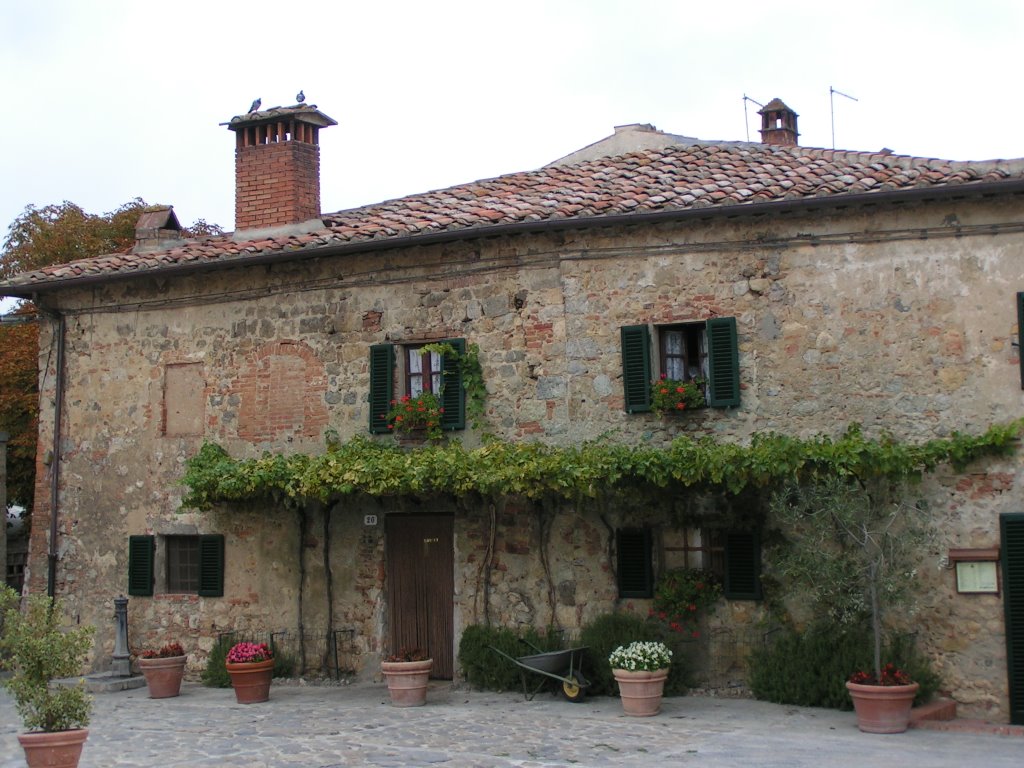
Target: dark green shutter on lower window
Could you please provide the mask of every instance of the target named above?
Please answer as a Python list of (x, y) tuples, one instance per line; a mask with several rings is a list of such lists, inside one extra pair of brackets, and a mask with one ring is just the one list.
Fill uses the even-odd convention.
[(760, 600), (762, 595), (760, 578), (761, 558), (760, 537), (757, 532), (728, 532), (725, 537), (725, 582), (723, 591), (726, 598), (742, 600)]
[(199, 584), (197, 592), (199, 596), (216, 597), (223, 596), (224, 570), (224, 536), (219, 534), (211, 534), (199, 536)]
[[(444, 410), (441, 421), (442, 428), (448, 430), (465, 429), (465, 392), (459, 365), (459, 361), (449, 355), (442, 358), (442, 368), (444, 373), (441, 397), (441, 403)], [(465, 339), (447, 339), (443, 343), (448, 343), (461, 355), (465, 354), (466, 344)]]
[(1018, 292), (1016, 295), (1018, 327), (1017, 339), (1018, 341), (1018, 352), (1021, 381), (1021, 388), (1024, 389), (1024, 354), (1020, 346), (1022, 338), (1024, 338), (1024, 292)]
[(649, 328), (645, 325), (621, 326), (621, 349), (623, 368), (624, 408), (627, 413), (647, 412), (651, 410), (651, 395), (650, 391), (651, 371), (651, 345)]
[(369, 431), (373, 433), (388, 433), (387, 421), (384, 417), (390, 409), (393, 396), (394, 362), (394, 345), (389, 344), (371, 345), (370, 352)]
[(650, 598), (653, 594), (653, 576), (651, 552), (651, 529), (643, 528), (641, 529), (617, 529), (616, 534), (617, 568), (619, 598)]
[(1007, 668), (1010, 710), (1010, 723), (1024, 726), (1024, 513), (1013, 513), (1000, 516), (1002, 584), (1005, 619), (1007, 654)]
[(128, 594), (132, 596), (152, 596), (154, 589), (154, 571), (155, 537), (150, 535), (134, 535), (129, 537), (128, 580)]
[(711, 318), (706, 323), (709, 363), (708, 405), (715, 407), (739, 406), (740, 402), (738, 347), (735, 317)]

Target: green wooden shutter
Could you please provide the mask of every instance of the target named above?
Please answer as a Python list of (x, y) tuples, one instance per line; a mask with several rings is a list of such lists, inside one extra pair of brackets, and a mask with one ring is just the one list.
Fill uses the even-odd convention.
[(217, 597), (223, 596), (224, 570), (224, 536), (219, 534), (212, 534), (199, 536), (199, 577), (198, 596)]
[(1024, 292), (1019, 292), (1016, 294), (1017, 300), (1017, 308), (1018, 330), (1017, 335), (1019, 364), (1020, 366), (1021, 386), (1024, 390), (1024, 346), (1022, 346), (1024, 338)]
[[(440, 400), (444, 410), (441, 421), (442, 428), (448, 430), (465, 429), (465, 392), (458, 360), (448, 356), (442, 358), (442, 369), (444, 373)], [(465, 339), (446, 339), (443, 343), (448, 343), (461, 355), (465, 354), (466, 344)]]
[(708, 405), (716, 407), (739, 406), (740, 400), (738, 350), (736, 322), (734, 317), (708, 319), (706, 326), (709, 362)]
[(128, 594), (132, 596), (152, 596), (154, 591), (154, 571), (155, 537), (150, 535), (134, 535), (129, 537), (128, 578)]
[(1000, 518), (1002, 583), (1005, 619), (1007, 654), (1007, 668), (1011, 724), (1024, 725), (1024, 513), (1002, 514)]
[(621, 349), (623, 368), (624, 406), (627, 413), (645, 412), (651, 410), (651, 345), (649, 328), (645, 325), (621, 326)]
[(653, 596), (653, 582), (650, 528), (640, 529), (617, 529), (616, 534), (617, 571), (619, 598), (648, 598)]
[(372, 433), (388, 433), (387, 422), (383, 417), (390, 409), (393, 397), (394, 375), (394, 345), (389, 344), (371, 345), (370, 352), (369, 430)]
[(725, 581), (723, 593), (727, 599), (760, 600), (762, 595), (760, 578), (761, 558), (760, 535), (756, 532), (728, 532), (725, 537)]

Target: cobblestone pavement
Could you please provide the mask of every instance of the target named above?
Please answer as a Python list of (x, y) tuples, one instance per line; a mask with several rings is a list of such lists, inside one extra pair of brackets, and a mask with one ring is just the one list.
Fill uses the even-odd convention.
[[(384, 684), (360, 683), (344, 686), (274, 684), (267, 704), (237, 705), (232, 691), (185, 683), (180, 698), (149, 700), (145, 688), (96, 695), (93, 717), (81, 764), (82, 768), (125, 766), (216, 766), (337, 768), (343, 766), (442, 766), (446, 768), (533, 766), (738, 766), (833, 767), (902, 764), (934, 768), (975, 766), (1019, 768), (1024, 762), (1024, 743), (1020, 738), (913, 730), (897, 735), (871, 735), (858, 732), (852, 713), (778, 705), (748, 700), (691, 696), (665, 699), (661, 714), (652, 718), (626, 718), (616, 697), (592, 697), (577, 705), (544, 693), (527, 702), (521, 694), (479, 692), (432, 681), (425, 707), (401, 709), (389, 706)], [(16, 736), (21, 726), (9, 695), (0, 691), (0, 768), (21, 768), (25, 765)]]

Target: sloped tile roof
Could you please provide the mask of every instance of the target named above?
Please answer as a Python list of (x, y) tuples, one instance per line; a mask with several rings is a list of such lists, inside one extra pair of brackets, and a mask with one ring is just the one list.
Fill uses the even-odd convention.
[(990, 183), (1024, 179), (1024, 161), (959, 162), (875, 153), (861, 153), (743, 143), (725, 144), (696, 144), (641, 151), (579, 163), (511, 174), (323, 215), (324, 228), (299, 234), (233, 239), (230, 235), (181, 242), (166, 250), (111, 254), (21, 274), (0, 285), (0, 291), (55, 287), (67, 281), (121, 277), (192, 265), (233, 264), (255, 258), (283, 258), (307, 256), (326, 247), (345, 246), (357, 251), (362, 245), (407, 242), (429, 235), (456, 237), (478, 231), (496, 234), (508, 225), (566, 221), (582, 224), (615, 216), (664, 213), (783, 202)]

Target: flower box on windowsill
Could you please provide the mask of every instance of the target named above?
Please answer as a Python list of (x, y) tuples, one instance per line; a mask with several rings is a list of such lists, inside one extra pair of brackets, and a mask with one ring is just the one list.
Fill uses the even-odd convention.
[(651, 410), (659, 416), (681, 415), (694, 410), (707, 408), (705, 389), (707, 385), (703, 379), (695, 379), (688, 381), (667, 378), (663, 375), (659, 380), (652, 382), (651, 389)]

